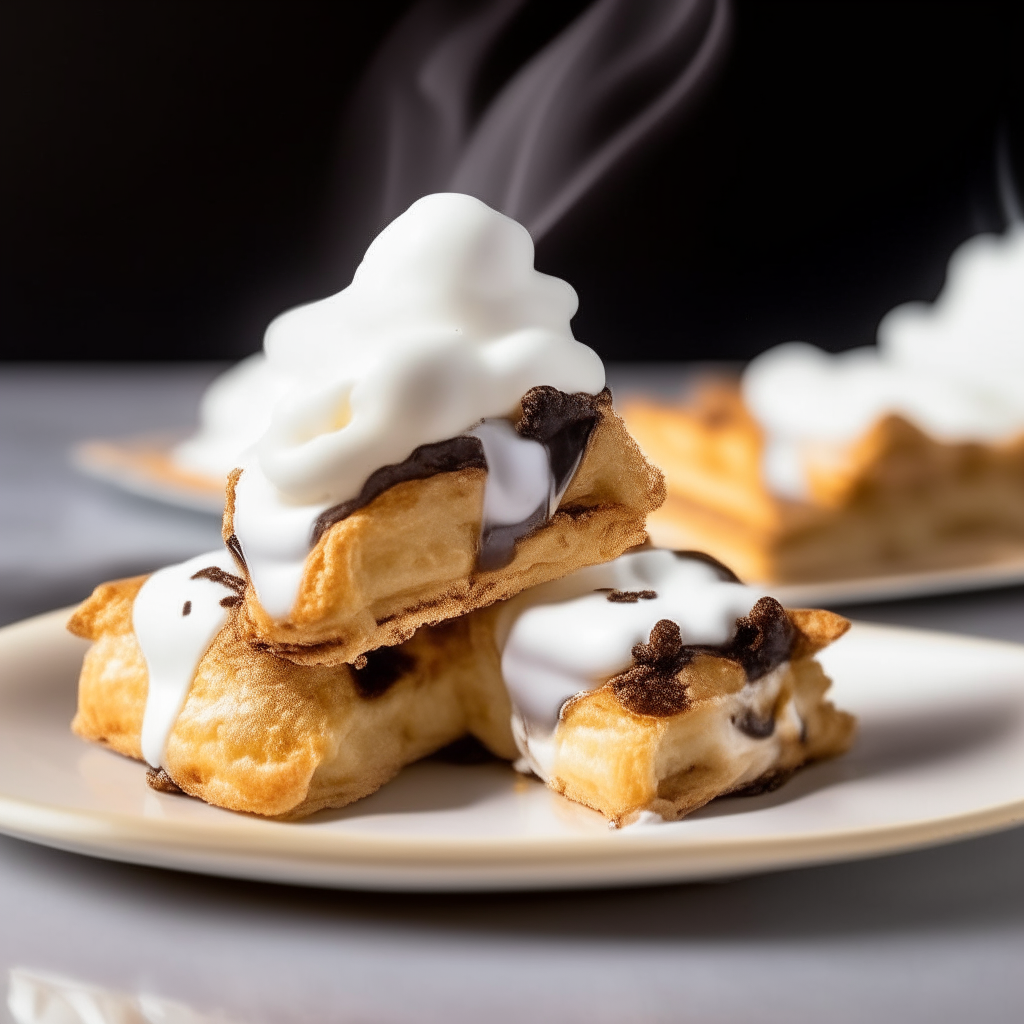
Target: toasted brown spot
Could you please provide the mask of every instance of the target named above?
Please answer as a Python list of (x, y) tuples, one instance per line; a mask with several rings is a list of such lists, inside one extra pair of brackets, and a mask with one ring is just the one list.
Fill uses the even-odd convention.
[(169, 794), (182, 794), (183, 791), (163, 768), (156, 769), (150, 768), (146, 774), (146, 782), (149, 787), (157, 791)]

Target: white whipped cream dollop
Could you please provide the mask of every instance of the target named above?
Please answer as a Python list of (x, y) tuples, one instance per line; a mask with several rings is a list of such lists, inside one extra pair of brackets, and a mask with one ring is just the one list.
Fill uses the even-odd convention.
[[(513, 705), (513, 732), (527, 765), (544, 780), (550, 775), (560, 707), (574, 695), (595, 689), (631, 666), (633, 645), (648, 641), (652, 628), (663, 618), (677, 623), (684, 644), (724, 645), (734, 636), (737, 618), (747, 615), (765, 591), (723, 579), (720, 571), (708, 563), (666, 550), (647, 549), (624, 555), (611, 562), (582, 569), (560, 580), (534, 587), (508, 602), (500, 613), (496, 629), (503, 676)], [(655, 591), (656, 597), (630, 603), (609, 601), (607, 591)]]
[(268, 431), (256, 447), (261, 468), (276, 488), (294, 502), (341, 502), (356, 496), (367, 477), (379, 467), (403, 461), (416, 447), (456, 436), (487, 417), (511, 417), (526, 390), (544, 384), (568, 392), (599, 393), (605, 384), (604, 367), (596, 353), (574, 339), (569, 323), (577, 308), (577, 294), (566, 282), (534, 270), (534, 247), (526, 228), (470, 196), (447, 193), (424, 196), (381, 232), (368, 249), (349, 287), (329, 298), (287, 312), (271, 323), (264, 338), (269, 367), (292, 382), (287, 394), (276, 404)]
[(243, 360), (216, 378), (206, 390), (201, 400), (199, 412), (199, 430), (192, 436), (175, 447), (172, 457), (179, 466), (218, 480), (225, 479), (231, 470), (241, 465), (245, 454), (262, 436), (269, 426), (273, 407), (288, 386), (288, 379), (270, 369), (264, 353), (259, 352)]
[(470, 196), (448, 193), (423, 197), (381, 232), (370, 246), (349, 287), (324, 300), (289, 311), (272, 322), (265, 335), (266, 371), (282, 384), (265, 433), (247, 458), (236, 494), (235, 526), (260, 602), (273, 617), (282, 618), (293, 607), (316, 517), (328, 507), (357, 497), (367, 478), (380, 467), (403, 462), (417, 447), (473, 432), (482, 440), (489, 469), (484, 502), (484, 527), (518, 522), (522, 508), (536, 509), (552, 487), (544, 447), (488, 422), (514, 416), (525, 392), (543, 384), (567, 392), (600, 393), (606, 380), (598, 354), (574, 339), (569, 323), (577, 308), (577, 295), (565, 281), (535, 271), (533, 242), (525, 228)]
[(937, 440), (993, 442), (1008, 439), (1024, 431), (1024, 228), (1016, 226), (1002, 236), (980, 235), (961, 245), (951, 258), (945, 286), (935, 303), (908, 303), (889, 311), (878, 328), (878, 348), (860, 348), (833, 356), (807, 344), (795, 342), (777, 346), (754, 359), (743, 374), (743, 400), (766, 434), (766, 447), (763, 470), (767, 486), (778, 495), (800, 499), (808, 495), (805, 465), (806, 448), (818, 443), (845, 445), (857, 439), (885, 414), (899, 413)]

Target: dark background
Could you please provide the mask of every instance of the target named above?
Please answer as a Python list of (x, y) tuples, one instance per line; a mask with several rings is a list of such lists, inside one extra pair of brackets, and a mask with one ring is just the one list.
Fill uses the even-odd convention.
[[(567, 278), (581, 294), (575, 333), (610, 359), (741, 358), (777, 342), (799, 337), (833, 349), (872, 342), (877, 321), (894, 303), (937, 295), (950, 252), (966, 236), (1006, 225), (996, 189), (995, 150), (1000, 132), (1008, 139), (1019, 187), (1024, 166), (1023, 4), (739, 2), (729, 58), (710, 99), (670, 139), (606, 181), (539, 245), (537, 267)], [(344, 287), (354, 268), (337, 259), (328, 227), (345, 179), (346, 151), (341, 130), (348, 100), (372, 52), (409, 4), (395, 0), (365, 3), (33, 2), (0, 6), (0, 357), (8, 359), (141, 360), (239, 357), (258, 348), (267, 319), (288, 306)], [(535, 0), (521, 32), (527, 48), (541, 44), (587, 3)]]

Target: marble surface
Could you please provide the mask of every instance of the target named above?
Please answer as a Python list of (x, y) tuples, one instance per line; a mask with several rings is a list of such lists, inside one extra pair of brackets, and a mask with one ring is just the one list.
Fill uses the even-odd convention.
[[(711, 884), (602, 892), (414, 897), (305, 890), (204, 878), (101, 862), (0, 837), (0, 984), (11, 968), (26, 968), (134, 994), (145, 992), (192, 1007), (201, 1017), (246, 1022), (602, 1022), (606, 1021), (795, 1022), (1005, 1022), (1024, 1017), (1024, 989), (1019, 980), (1024, 941), (1024, 829), (917, 853)], [(214, 366), (82, 367), (64, 366), (0, 368), (0, 618), (6, 622), (75, 600), (104, 578), (144, 570), (202, 551), (217, 542), (217, 520), (136, 499), (78, 475), (67, 465), (67, 447), (76, 440), (187, 426)], [(861, 618), (1024, 641), (1024, 588), (843, 609)], [(665, 394), (674, 387), (662, 372), (621, 368), (612, 379), (630, 385), (653, 379)]]

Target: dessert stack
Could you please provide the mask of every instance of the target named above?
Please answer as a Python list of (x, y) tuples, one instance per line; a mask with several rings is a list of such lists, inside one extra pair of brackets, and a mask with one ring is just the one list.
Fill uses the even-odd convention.
[(653, 549), (645, 520), (665, 499), (664, 481), (616, 416), (599, 357), (571, 334), (577, 298), (569, 284), (534, 270), (532, 241), (524, 228), (467, 195), (438, 193), (420, 200), (375, 238), (348, 289), (280, 316), (266, 331), (265, 365), (274, 398), (267, 428), (229, 476), (221, 549), (147, 576), (104, 584), (74, 613), (68, 628), (93, 641), (82, 668), (75, 733), (149, 765), (149, 785), (239, 811), (292, 819), (368, 796), (407, 765), (467, 735), (619, 826), (646, 814), (672, 820), (725, 793), (771, 789), (809, 760), (841, 753), (851, 742), (854, 720), (823, 699), (829, 684), (813, 655), (847, 629), (846, 621), (825, 611), (787, 610), (706, 554)]

